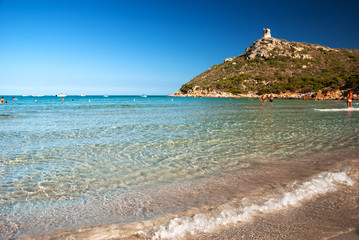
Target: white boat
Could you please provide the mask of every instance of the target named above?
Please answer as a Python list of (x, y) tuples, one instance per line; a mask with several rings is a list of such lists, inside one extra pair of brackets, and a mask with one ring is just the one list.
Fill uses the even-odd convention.
[(21, 95), (24, 97), (29, 97), (31, 95)]
[(144, 95), (141, 95), (141, 97), (145, 97), (144, 98), (148, 96), (146, 94), (142, 94)]
[(60, 93), (62, 94), (57, 94), (56, 97), (67, 97), (67, 94), (64, 94)]
[(45, 95), (31, 95), (34, 97), (43, 97)]
[(82, 97), (87, 96), (84, 94), (79, 95)]
[(105, 93), (104, 97), (108, 97), (107, 93), (106, 95)]

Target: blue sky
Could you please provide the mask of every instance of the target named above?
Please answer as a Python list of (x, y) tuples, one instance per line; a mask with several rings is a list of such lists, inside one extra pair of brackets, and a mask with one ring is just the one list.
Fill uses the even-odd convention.
[(263, 28), (270, 28), (273, 37), (290, 41), (314, 43), (335, 48), (359, 49), (359, 18), (357, 1), (239, 1), (183, 0), (179, 1), (133, 0), (124, 1), (98, 0), (0, 0), (0, 95), (25, 94), (55, 94), (59, 93), (78, 94), (157, 94), (161, 95), (172, 94), (192, 78), (228, 57), (237, 56), (243, 53), (248, 46), (261, 37)]

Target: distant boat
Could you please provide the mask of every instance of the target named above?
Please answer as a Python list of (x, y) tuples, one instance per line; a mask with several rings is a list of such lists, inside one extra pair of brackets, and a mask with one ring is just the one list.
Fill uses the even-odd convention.
[(45, 95), (31, 95), (34, 97), (43, 97)]
[(29, 97), (31, 95), (21, 95), (24, 97)]
[(55, 95), (57, 97), (67, 97), (67, 94), (61, 94), (63, 93)]
[(108, 97), (107, 93), (106, 95), (105, 93), (104, 97)]
[(148, 95), (144, 94), (140, 96), (146, 98), (147, 96)]
[(84, 94), (79, 95), (82, 97), (87, 96)]

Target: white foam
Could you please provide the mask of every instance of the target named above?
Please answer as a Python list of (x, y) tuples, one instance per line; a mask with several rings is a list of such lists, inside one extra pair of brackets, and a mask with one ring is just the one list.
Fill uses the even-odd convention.
[(348, 111), (359, 111), (359, 108), (335, 108), (331, 109), (315, 109), (315, 110), (323, 112), (333, 112)]
[(330, 191), (335, 191), (337, 184), (353, 185), (355, 183), (344, 173), (327, 173), (314, 178), (310, 181), (299, 184), (294, 184), (292, 187), (292, 191), (286, 192), (280, 197), (276, 198), (272, 198), (261, 204), (246, 204), (246, 199), (236, 203), (236, 202), (229, 203), (221, 206), (218, 209), (206, 214), (202, 213), (197, 214), (191, 217), (187, 216), (172, 219), (165, 225), (160, 226), (155, 229), (155, 233), (152, 239), (176, 239), (183, 238), (187, 233), (194, 234), (198, 232), (213, 232), (218, 226), (232, 224), (240, 222), (247, 222), (252, 220), (253, 216), (260, 213), (270, 213), (281, 210), (286, 209), (287, 207), (300, 205), (302, 202), (320, 194), (324, 194)]

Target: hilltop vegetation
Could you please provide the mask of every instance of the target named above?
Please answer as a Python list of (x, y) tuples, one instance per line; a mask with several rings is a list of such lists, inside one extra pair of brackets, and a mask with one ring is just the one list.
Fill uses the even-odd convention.
[(235, 57), (226, 59), (224, 63), (217, 64), (194, 78), (189, 82), (183, 85), (175, 95), (187, 95), (196, 92), (205, 94), (210, 92), (223, 93), (229, 93), (236, 96), (251, 95), (259, 95), (267, 93), (274, 93), (279, 95), (285, 92), (300, 93), (312, 93), (322, 90), (339, 90), (344, 91), (348, 89), (353, 89), (354, 93), (358, 93), (359, 87), (359, 50), (335, 49), (312, 44), (304, 43), (290, 42), (273, 38), (262, 38), (253, 43), (242, 55)]

